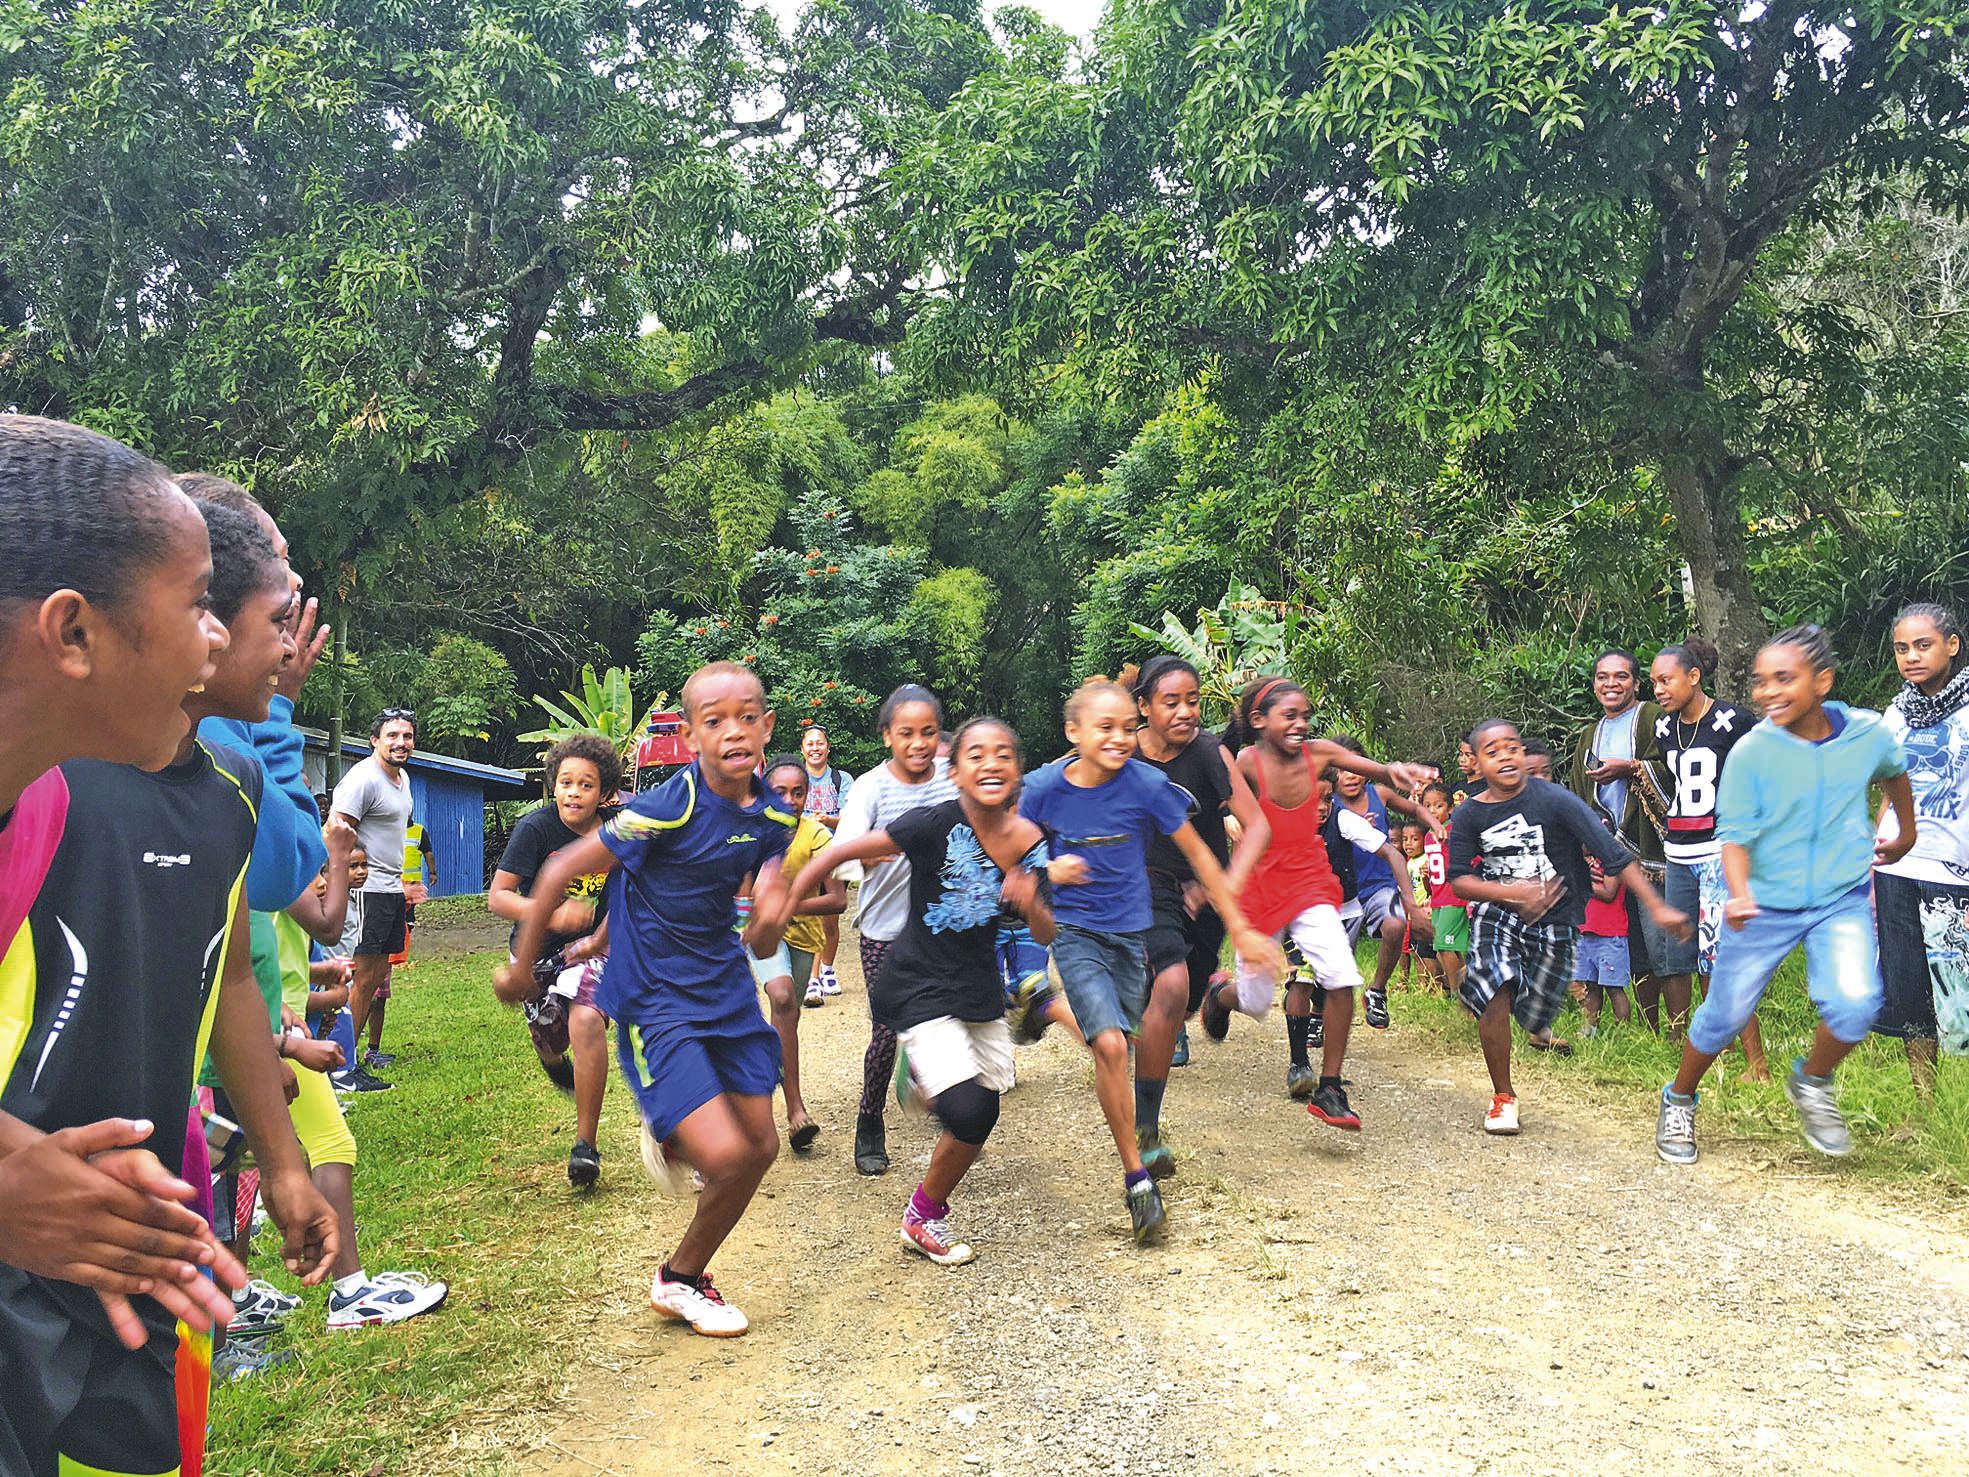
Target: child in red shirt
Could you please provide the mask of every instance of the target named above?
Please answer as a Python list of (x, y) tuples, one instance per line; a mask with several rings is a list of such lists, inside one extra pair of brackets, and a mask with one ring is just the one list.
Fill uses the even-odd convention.
[(1574, 990), (1581, 998), (1586, 1022), (1585, 1037), (1597, 1035), (1604, 995), (1611, 999), (1615, 1020), (1625, 1025), (1632, 1015), (1628, 989), (1630, 970), (1628, 938), (1629, 924), (1626, 888), (1617, 878), (1607, 877), (1596, 859), (1588, 858), (1593, 880), (1593, 895), (1587, 902), (1576, 954)]

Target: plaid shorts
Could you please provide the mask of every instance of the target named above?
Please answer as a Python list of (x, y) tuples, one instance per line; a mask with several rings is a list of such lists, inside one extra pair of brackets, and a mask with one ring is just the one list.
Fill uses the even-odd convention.
[(1536, 1033), (1548, 1028), (1560, 1012), (1574, 975), (1578, 930), (1570, 925), (1524, 922), (1514, 910), (1493, 904), (1481, 903), (1470, 905), (1471, 945), (1459, 996), (1471, 1013), (1481, 1016), (1499, 990), (1512, 991), (1512, 1014), (1528, 1032)]

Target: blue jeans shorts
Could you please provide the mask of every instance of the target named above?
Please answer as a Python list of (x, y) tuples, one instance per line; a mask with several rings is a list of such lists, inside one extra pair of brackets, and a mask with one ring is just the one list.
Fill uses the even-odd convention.
[(1145, 935), (1139, 932), (1100, 932), (1060, 922), (1052, 947), (1054, 963), (1060, 974), (1073, 1015), (1085, 1039), (1091, 1043), (1105, 1031), (1118, 1030), (1132, 1036), (1138, 1031), (1147, 1003), (1149, 983)]
[(1863, 884), (1828, 902), (1803, 910), (1764, 909), (1740, 929), (1723, 928), (1707, 995), (1689, 1023), (1689, 1045), (1709, 1056), (1719, 1054), (1744, 1030), (1779, 966), (1801, 943), (1806, 950), (1807, 990), (1823, 1025), (1843, 1044), (1863, 1041), (1883, 1006), (1883, 989), (1868, 887)]
[(1693, 863), (1667, 862), (1663, 893), (1668, 906), (1686, 914), (1695, 924), (1695, 935), (1687, 942), (1669, 939), (1664, 943), (1666, 962), (1659, 971), (1666, 974), (1700, 974), (1706, 977), (1714, 973), (1717, 943), (1722, 925), (1723, 907), (1727, 895), (1720, 856)]
[(1631, 982), (1630, 958), (1627, 938), (1623, 936), (1609, 936), (1581, 933), (1578, 939), (1573, 974), (1573, 980), (1605, 989), (1626, 990)]

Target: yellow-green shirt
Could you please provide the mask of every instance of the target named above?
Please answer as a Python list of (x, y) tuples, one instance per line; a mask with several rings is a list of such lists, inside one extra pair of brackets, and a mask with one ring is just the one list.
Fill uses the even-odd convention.
[[(832, 833), (811, 817), (802, 816), (783, 859), (783, 873), (789, 884), (812, 858), (834, 839)], [(824, 921), (820, 916), (796, 914), (786, 930), (785, 941), (789, 947), (811, 954), (819, 952), (824, 942)]]

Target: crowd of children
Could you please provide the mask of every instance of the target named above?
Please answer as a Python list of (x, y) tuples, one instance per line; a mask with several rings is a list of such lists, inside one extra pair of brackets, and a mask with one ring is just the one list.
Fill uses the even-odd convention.
[[(1602, 715), (1583, 731), (1562, 784), (1549, 746), (1494, 717), (1464, 735), (1457, 790), (1425, 764), (1376, 762), (1348, 736), (1314, 737), (1309, 693), (1286, 675), (1251, 683), (1223, 740), (1204, 730), (1200, 674), (1173, 655), (1067, 695), (1059, 757), (1030, 769), (1009, 725), (978, 715), (949, 733), (939, 697), (912, 683), (889, 695), (875, 726), (889, 757), (851, 780), (816, 727), (778, 756), (771, 698), (750, 666), (712, 662), (685, 683), (679, 724), (692, 759), (629, 795), (620, 753), (597, 735), (566, 739), (545, 756), (548, 801), (517, 826), (493, 875), (487, 905), (513, 926), (496, 993), (525, 1011), (540, 1069), (574, 1098), (573, 1186), (596, 1183), (610, 1026), (651, 1174), (698, 1191), (689, 1224), (650, 1282), (655, 1311), (715, 1337), (748, 1329), (709, 1271), (779, 1152), (775, 1090), (796, 1152), (824, 1131), (801, 1093), (801, 1013), (841, 993), (832, 963), (851, 881), (870, 1021), (852, 1159), (864, 1175), (889, 1169), (884, 1106), (892, 1088), (934, 1112), (940, 1135), (900, 1214), (900, 1244), (944, 1267), (972, 1260), (950, 1205), (1000, 1119), (1016, 1047), (1057, 1024), (1085, 1046), (1135, 1239), (1162, 1229), (1167, 1079), (1190, 1056), (1189, 1018), (1213, 1041), (1284, 994), (1288, 1092), (1325, 1126), (1362, 1130), (1343, 1075), (1355, 1014), (1387, 1030), (1391, 981), (1441, 988), (1471, 1012), (1492, 1086), (1481, 1127), (1508, 1136), (1525, 1127), (1511, 1073), (1515, 1022), (1532, 1048), (1565, 1051), (1553, 1023), (1575, 993), (1589, 1034), (1646, 1021), (1686, 1038), (1656, 1109), (1659, 1158), (1694, 1163), (1700, 1083), (1732, 1042), (1762, 1069), (1756, 1010), (1781, 961), (1802, 946), (1818, 1031), (1782, 1079), (1809, 1145), (1828, 1156), (1851, 1151), (1833, 1074), (1869, 1030), (1904, 1038), (1917, 1093), (1933, 1096), (1938, 1053), (1969, 1051), (1969, 673), (1959, 619), (1924, 603), (1903, 609), (1892, 635), (1904, 687), (1884, 715), (1833, 701), (1834, 655), (1817, 627), (1784, 630), (1756, 654), (1750, 713), (1709, 693), (1717, 654), (1697, 638), (1663, 648), (1648, 669), (1620, 650), (1594, 664)], [(220, 1370), (250, 1368), (297, 1300), (245, 1275), (232, 1170), (245, 1141), (290, 1274), (327, 1289), (329, 1328), (396, 1323), (441, 1305), (446, 1287), (414, 1272), (368, 1272), (357, 1249), (356, 1142), (337, 1094), (382, 1090), (376, 1023), (419, 891), (406, 776), (416, 715), (391, 708), (372, 725), (373, 759), (338, 786), (324, 822), (301, 774), (292, 702), (323, 644), (272, 519), (230, 482), (172, 476), (110, 440), (56, 423), (0, 416), (0, 492), (23, 546), (0, 557), (5, 646), (0, 995), (0, 1349), (21, 1379), (0, 1416), (0, 1470), (169, 1470), (203, 1439), (199, 1387), (215, 1330), (234, 1324)]]

